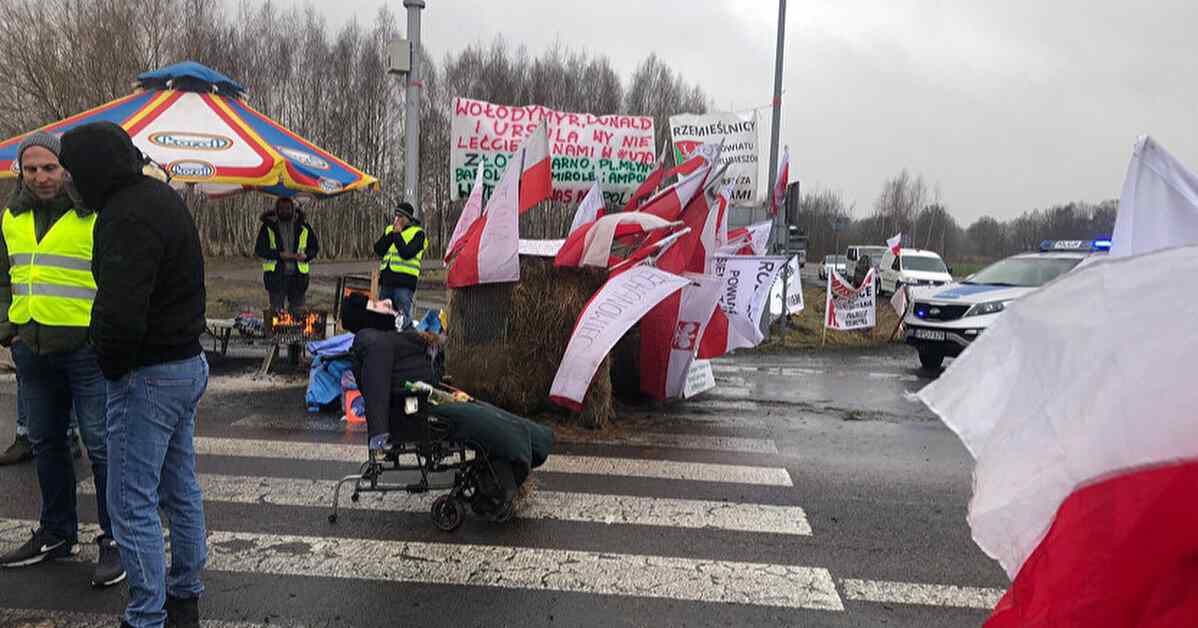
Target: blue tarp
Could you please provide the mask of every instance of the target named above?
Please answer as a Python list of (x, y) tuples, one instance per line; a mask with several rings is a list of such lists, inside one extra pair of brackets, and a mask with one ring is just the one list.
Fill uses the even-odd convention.
[(328, 359), (318, 355), (313, 361), (309, 375), (309, 383), (306, 395), (306, 404), (310, 413), (315, 413), (327, 406), (336, 402), (340, 399), (342, 390), (342, 377), (345, 372), (350, 370), (352, 365), (349, 358)]
[(309, 342), (306, 347), (308, 352), (314, 356), (327, 356), (348, 353), (353, 342), (354, 336), (352, 333), (346, 333), (325, 340)]

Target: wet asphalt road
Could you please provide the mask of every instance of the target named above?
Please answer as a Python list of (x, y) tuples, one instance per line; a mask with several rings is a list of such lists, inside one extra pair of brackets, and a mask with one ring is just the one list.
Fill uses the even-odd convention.
[[(257, 625), (331, 626), (636, 625), (978, 626), (1007, 581), (1001, 570), (972, 544), (965, 518), (972, 462), (955, 436), (909, 395), (931, 380), (904, 346), (877, 351), (842, 351), (800, 355), (740, 355), (716, 362), (717, 389), (693, 400), (660, 408), (629, 408), (621, 429), (603, 437), (557, 443), (549, 468), (537, 472), (532, 512), (505, 525), (470, 519), (455, 533), (439, 532), (423, 508), (401, 508), (404, 496), (363, 497), (369, 510), (348, 510), (335, 526), (326, 520), (333, 481), (357, 468), (356, 458), (341, 456), (332, 444), (363, 444), (363, 433), (343, 429), (336, 414), (309, 415), (303, 410), (303, 380), (276, 377), (260, 383), (233, 376), (257, 367), (251, 358), (213, 358), (214, 377), (198, 418), (211, 554), (203, 611), (206, 618)], [(123, 586), (100, 592), (87, 588), (89, 564), (68, 562), (0, 572), (0, 626), (38, 618), (46, 625), (113, 625), (124, 602)], [(37, 514), (36, 482), (31, 465), (0, 468), (0, 549), (7, 550)], [(7, 444), (13, 431), (13, 383), (0, 382), (0, 442)], [(95, 522), (93, 498), (84, 496), (79, 509), (84, 522)], [(702, 504), (697, 520), (685, 512)]]

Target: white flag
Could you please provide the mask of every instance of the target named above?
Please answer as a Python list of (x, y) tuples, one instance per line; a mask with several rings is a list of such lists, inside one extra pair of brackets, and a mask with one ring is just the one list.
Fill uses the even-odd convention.
[(1122, 189), (1110, 253), (1114, 257), (1140, 254), (1177, 246), (1198, 244), (1198, 175), (1177, 160), (1150, 137), (1142, 136), (1137, 142)]
[(604, 209), (603, 195), (601, 190), (599, 181), (596, 180), (584, 198), (580, 203), (577, 209), (572, 223), (567, 233), (571, 233), (583, 225), (597, 220)]

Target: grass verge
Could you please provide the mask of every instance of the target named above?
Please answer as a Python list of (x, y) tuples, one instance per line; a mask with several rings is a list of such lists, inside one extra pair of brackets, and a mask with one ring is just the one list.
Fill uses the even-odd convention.
[(857, 331), (828, 331), (825, 340), (823, 324), (825, 313), (825, 291), (821, 288), (804, 288), (805, 309), (799, 314), (790, 316), (788, 322), (788, 333), (783, 337), (777, 333), (778, 326), (775, 322), (774, 332), (769, 339), (755, 349), (760, 352), (779, 352), (826, 348), (858, 348), (880, 346), (901, 342), (890, 338), (898, 322), (898, 317), (886, 297), (879, 298), (876, 307), (876, 325), (873, 329)]

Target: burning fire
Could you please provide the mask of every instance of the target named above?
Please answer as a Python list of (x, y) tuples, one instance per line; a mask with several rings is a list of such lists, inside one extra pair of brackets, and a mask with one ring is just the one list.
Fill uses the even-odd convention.
[(306, 337), (315, 337), (319, 335), (323, 316), (320, 312), (309, 312), (304, 315), (302, 319), (298, 318), (288, 311), (282, 311), (272, 314), (272, 330), (278, 331), (287, 330), (302, 330), (302, 334)]

